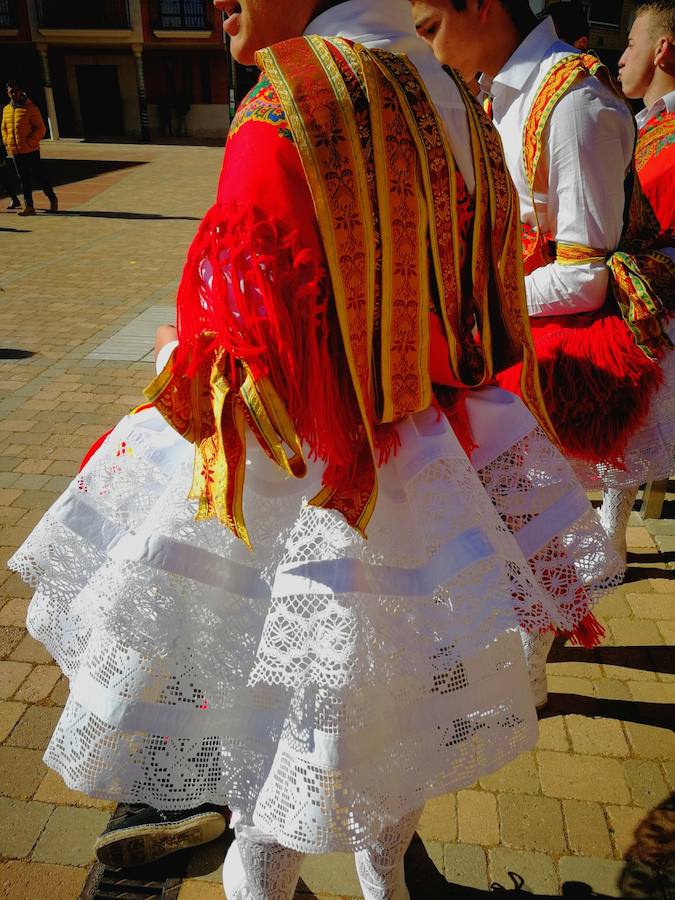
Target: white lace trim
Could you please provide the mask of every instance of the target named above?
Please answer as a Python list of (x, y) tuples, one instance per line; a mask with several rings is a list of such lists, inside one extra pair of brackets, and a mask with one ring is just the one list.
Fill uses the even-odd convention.
[[(37, 588), (27, 622), (32, 634), (44, 643), (71, 680), (72, 693), (45, 756), (70, 786), (89, 794), (168, 808), (187, 808), (208, 801), (238, 806), (283, 844), (303, 852), (365, 849), (388, 827), (432, 796), (469, 784), (533, 744), (537, 732), (517, 628), (519, 622), (534, 631), (574, 625), (586, 613), (592, 592), (606, 581), (613, 556), (589, 506), (580, 505), (568, 465), (536, 429), (480, 472), (485, 490), (445, 422), (432, 411), (401, 423), (401, 452), (382, 470), (380, 498), (365, 542), (336, 512), (307, 506), (304, 499), (321, 480), (314, 467), (306, 484), (284, 479), (261, 454), (251, 453), (244, 505), (255, 549), (252, 554), (216, 521), (194, 521), (195, 504), (185, 501), (193, 467), (189, 447), (148, 413), (123, 421), (9, 563)], [(526, 562), (517, 540), (538, 551)], [(535, 545), (527, 536), (536, 520), (541, 524)]]

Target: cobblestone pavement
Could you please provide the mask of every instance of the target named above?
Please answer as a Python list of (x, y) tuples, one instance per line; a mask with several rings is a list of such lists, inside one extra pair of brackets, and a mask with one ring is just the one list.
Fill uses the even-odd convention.
[[(211, 148), (64, 143), (44, 146), (44, 157), (53, 159), (64, 215), (22, 219), (0, 212), (0, 331), (2, 347), (34, 352), (28, 360), (0, 360), (0, 509), (3, 563), (66, 485), (89, 443), (135, 404), (152, 371), (147, 357), (155, 322), (168, 319), (186, 248), (214, 193), (221, 151)], [(629, 536), (631, 565), (628, 582), (600, 604), (599, 615), (608, 630), (604, 647), (595, 651), (559, 646), (549, 667), (553, 702), (543, 717), (538, 747), (478, 784), (428, 804), (407, 860), (412, 900), (469, 895), (452, 885), (473, 888), (469, 896), (480, 897), (493, 881), (514, 888), (509, 872), (519, 873), (527, 891), (556, 897), (576, 881), (604, 896), (659, 896), (621, 892), (617, 885), (637, 825), (675, 789), (675, 736), (668, 726), (675, 694), (675, 667), (666, 647), (675, 640), (675, 586), (670, 580), (675, 539), (672, 520), (641, 522), (636, 512)], [(42, 754), (69, 689), (47, 652), (24, 631), (30, 589), (3, 568), (0, 583), (0, 898), (23, 900), (75, 900), (92, 861), (91, 842), (104, 825), (112, 806), (73, 792), (42, 764)], [(351, 858), (335, 856), (307, 861), (299, 894), (335, 900), (360, 896)], [(224, 842), (194, 853), (179, 900), (222, 898), (219, 869)]]

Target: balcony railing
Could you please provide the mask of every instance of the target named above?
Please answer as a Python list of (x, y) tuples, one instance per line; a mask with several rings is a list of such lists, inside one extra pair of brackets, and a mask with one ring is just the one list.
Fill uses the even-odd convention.
[(39, 26), (51, 28), (86, 29), (99, 29), (103, 30), (126, 29), (131, 28), (128, 4), (128, 0), (98, 0), (94, 2), (90, 0), (38, 0)]
[(213, 4), (208, 0), (154, 0), (153, 28), (157, 30), (190, 31), (211, 30), (213, 26)]
[(14, 28), (18, 27), (17, 8), (16, 0), (0, 0), (0, 28), (5, 29)]

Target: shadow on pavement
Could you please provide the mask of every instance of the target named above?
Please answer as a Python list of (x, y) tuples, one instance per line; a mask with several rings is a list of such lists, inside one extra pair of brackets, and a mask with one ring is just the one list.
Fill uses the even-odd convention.
[(134, 168), (147, 164), (146, 160), (117, 160), (45, 158), (43, 163), (46, 171), (54, 187), (72, 184), (99, 176), (126, 169)]
[[(465, 900), (478, 900), (497, 893), (509, 893), (513, 895), (547, 900), (560, 897), (560, 895), (534, 893), (526, 888), (523, 878), (517, 872), (509, 872), (510, 884), (493, 883), (488, 891), (448, 882), (431, 859), (420, 837), (415, 835), (405, 856), (406, 883), (410, 893), (411, 900)], [(582, 898), (595, 898), (595, 900), (609, 900), (608, 895), (596, 893), (586, 882), (564, 882), (561, 896), (578, 900)]]
[(615, 700), (565, 693), (550, 693), (548, 704), (539, 713), (540, 719), (564, 715), (580, 715), (591, 717), (611, 718), (623, 721), (656, 726), (675, 731), (671, 704), (641, 701)]
[(78, 210), (65, 210), (58, 213), (59, 218), (67, 216), (75, 217), (104, 218), (135, 220), (145, 220), (200, 221), (199, 217), (189, 216), (168, 216), (160, 214), (150, 213), (139, 213), (123, 211)]
[(647, 646), (602, 646), (591, 649), (581, 647), (561, 646), (556, 640), (548, 658), (548, 662), (581, 662), (611, 665), (657, 672), (665, 674), (675, 674), (675, 654), (671, 648), (663, 645)]

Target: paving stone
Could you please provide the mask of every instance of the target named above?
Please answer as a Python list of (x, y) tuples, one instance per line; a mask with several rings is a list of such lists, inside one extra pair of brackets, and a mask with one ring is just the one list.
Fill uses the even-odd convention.
[(661, 620), (657, 622), (657, 626), (664, 639), (665, 643), (669, 645), (675, 644), (675, 622), (671, 621), (663, 621)]
[(675, 704), (675, 682), (665, 683), (657, 681), (658, 682), (627, 682), (632, 698), (638, 701), (667, 704)]
[(623, 863), (619, 861), (595, 858), (584, 858), (578, 857), (564, 857), (560, 859), (558, 865), (560, 881), (564, 892), (566, 883), (574, 882), (588, 885), (594, 891), (601, 896), (616, 897), (622, 896), (618, 886), (621, 873), (623, 869)]
[(632, 696), (628, 687), (624, 682), (618, 680), (603, 677), (593, 682), (593, 695), (599, 699), (618, 700), (631, 700)]
[(443, 873), (444, 869), (444, 844), (439, 841), (434, 841), (427, 839), (422, 839), (423, 841), (425, 851), (430, 861), (432, 862), (439, 873)]
[(621, 804), (630, 802), (630, 794), (624, 778), (622, 765), (619, 760), (594, 756), (571, 755), (552, 751), (539, 751), (537, 755), (543, 794), (562, 799), (577, 799)]
[(624, 594), (619, 591), (614, 591), (605, 595), (593, 608), (593, 612), (603, 620), (614, 618), (620, 618), (627, 617), (632, 615), (632, 611)]
[(588, 662), (578, 662), (570, 661), (564, 662), (547, 663), (547, 675), (577, 678), (594, 679), (601, 676), (600, 664)]
[(27, 633), (12, 654), (12, 659), (18, 661), (22, 661), (34, 663), (47, 664), (53, 662), (52, 658), (44, 646)]
[(5, 740), (21, 717), (27, 707), (23, 703), (8, 701), (0, 701), (0, 744)]
[(208, 882), (189, 880), (182, 883), (178, 895), (178, 900), (223, 900), (223, 889), (221, 885), (212, 884)]
[(87, 807), (112, 812), (116, 806), (116, 802), (90, 797), (78, 791), (74, 791), (67, 787), (60, 776), (52, 770), (47, 770), (34, 796), (35, 800), (60, 806), (79, 807)]
[[(0, 626), (14, 626), (18, 628), (25, 629), (26, 615), (29, 601), (25, 598), (11, 598), (0, 611)], [(12, 650), (18, 645), (19, 641), (17, 641)]]
[[(539, 724), (539, 738), (537, 744), (537, 750), (556, 750), (566, 752), (570, 749), (569, 739), (561, 716), (540, 719)], [(539, 778), (535, 763), (535, 770), (537, 785), (539, 785)]]
[(55, 687), (47, 699), (49, 704), (61, 707), (65, 706), (69, 695), (69, 684), (68, 680), (65, 676), (61, 676)]
[(624, 726), (634, 756), (645, 759), (666, 760), (675, 758), (675, 733), (665, 728), (649, 725), (626, 722)]
[(495, 795), (486, 791), (468, 790), (458, 791), (457, 797), (458, 809), (458, 830), (459, 840), (464, 843), (487, 845), (494, 845), (499, 843), (499, 826), (496, 799)]
[(0, 796), (4, 796), (17, 799), (28, 799), (32, 797), (47, 771), (42, 759), (42, 752), (30, 749), (10, 747), (2, 745), (0, 749)]
[(671, 790), (675, 790), (675, 760), (665, 760), (661, 762), (661, 766), (664, 772), (666, 780)]
[(608, 826), (603, 809), (599, 804), (590, 802), (573, 800), (564, 800), (562, 806), (569, 849), (575, 854), (583, 856), (612, 857), (613, 850), (609, 834)]
[(648, 815), (649, 810), (630, 806), (619, 806), (607, 805), (606, 811), (609, 824), (609, 831), (614, 848), (615, 854), (618, 858), (624, 858), (633, 844), (636, 830), (640, 824)]
[(664, 593), (654, 594), (628, 594), (626, 598), (631, 608), (632, 612), (637, 618), (671, 620), (675, 620), (675, 591), (669, 595)]
[(499, 792), (530, 793), (534, 794), (540, 792), (540, 783), (534, 752), (524, 752), (496, 772), (480, 779), (480, 785), (488, 791)]
[(642, 646), (660, 645), (663, 643), (661, 635), (655, 623), (649, 620), (617, 618), (608, 620), (611, 632), (617, 644), (623, 646), (637, 645)]
[(78, 866), (88, 864), (94, 859), (93, 844), (95, 839), (105, 827), (109, 819), (108, 812), (91, 809), (74, 809), (66, 807), (56, 807), (53, 812), (32, 854), (32, 859), (36, 861)]
[(60, 865), (48, 865), (11, 860), (0, 864), (0, 900), (74, 900), (79, 897), (87, 875), (86, 869)]
[(53, 806), (42, 803), (21, 801), (0, 797), (0, 820), (2, 824), (0, 831), (0, 855), (6, 858), (21, 859), (29, 855), (36, 843), (47, 821), (53, 810)]
[(426, 840), (446, 842), (451, 842), (457, 840), (457, 818), (455, 793), (436, 798), (426, 802), (417, 830), (420, 837)]
[(495, 847), (488, 852), (490, 883), (497, 883), (510, 890), (514, 889), (513, 881), (509, 876), (509, 872), (517, 873), (524, 881), (524, 890), (533, 894), (558, 895), (558, 879), (554, 863), (546, 854), (535, 852), (511, 849), (503, 847)]
[(627, 544), (631, 550), (645, 549), (656, 550), (656, 544), (653, 537), (645, 527), (627, 527), (626, 533)]
[(565, 852), (566, 846), (560, 801), (545, 797), (510, 794), (501, 794), (498, 799), (501, 841), (504, 846), (515, 849), (538, 850), (551, 854)]
[(60, 669), (55, 665), (37, 665), (35, 667), (16, 693), (15, 698), (24, 702), (34, 703), (44, 699), (50, 694), (61, 675)]
[(657, 762), (642, 760), (632, 759), (624, 761), (624, 771), (626, 780), (629, 786), (633, 802), (639, 806), (648, 808), (658, 806), (668, 796), (668, 788), (661, 769)]
[(451, 885), (459, 885), (485, 891), (489, 888), (487, 869), (487, 860), (486, 851), (482, 846), (467, 844), (457, 844), (451, 843), (445, 845), (443, 849), (444, 876)]
[(13, 472), (24, 474), (42, 474), (52, 465), (51, 460), (42, 458), (38, 459), (25, 458), (14, 468)]
[(549, 693), (574, 694), (578, 694), (584, 696), (593, 696), (594, 692), (593, 687), (593, 682), (589, 679), (552, 675), (548, 679)]
[(673, 592), (672, 577), (667, 577), (664, 573), (664, 577), (647, 579), (651, 589), (658, 593), (668, 593), (672, 594)]
[(44, 750), (49, 742), (61, 712), (61, 709), (36, 706), (28, 708), (6, 742), (7, 746), (13, 746)]
[(353, 854), (326, 854), (324, 855), (308, 855), (304, 860), (301, 871), (301, 878), (312, 892), (325, 892), (339, 894), (350, 894), (358, 896), (362, 893), (356, 872)]
[(29, 674), (31, 670), (31, 665), (27, 663), (14, 662), (10, 661), (0, 661), (0, 698), (8, 699), (12, 696)]
[(613, 719), (594, 718), (578, 715), (566, 716), (566, 726), (570, 736), (574, 752), (594, 756), (603, 755), (621, 757), (627, 757), (631, 754), (620, 723)]
[(21, 640), (24, 633), (23, 629), (19, 627), (10, 627), (4, 626), (0, 628), (0, 658), (4, 658), (10, 656)]

